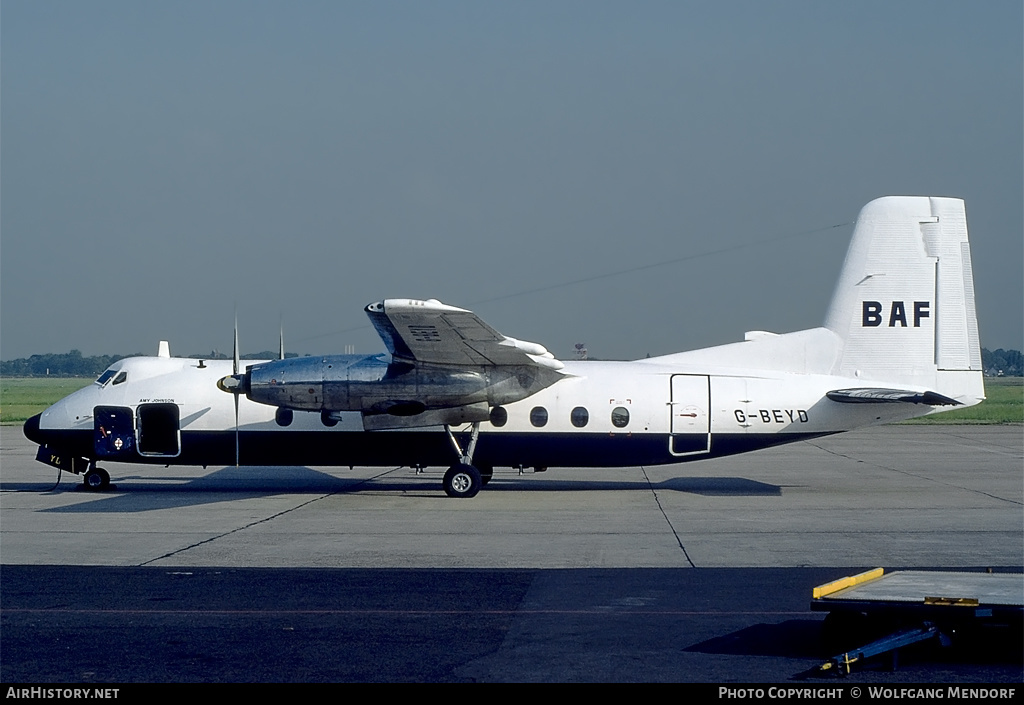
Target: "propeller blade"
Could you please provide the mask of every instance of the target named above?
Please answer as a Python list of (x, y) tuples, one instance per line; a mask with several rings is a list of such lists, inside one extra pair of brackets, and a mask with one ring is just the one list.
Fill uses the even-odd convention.
[[(236, 467), (239, 467), (240, 455), (239, 424), (239, 396), (236, 392), (234, 397), (235, 433), (235, 455)], [(234, 320), (233, 364), (233, 375), (237, 377), (239, 369), (239, 351), (238, 334), (237, 311), (236, 305)]]
[(239, 369), (239, 351), (238, 334), (237, 313), (237, 309), (235, 313), (234, 328), (233, 355), (233, 374), (237, 376)]

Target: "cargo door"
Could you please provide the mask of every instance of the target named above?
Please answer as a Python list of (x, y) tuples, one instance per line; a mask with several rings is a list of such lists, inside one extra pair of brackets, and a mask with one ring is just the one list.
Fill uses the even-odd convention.
[(128, 407), (104, 406), (95, 406), (94, 411), (94, 446), (96, 457), (116, 460), (120, 458), (127, 460), (135, 455), (135, 434), (132, 409)]

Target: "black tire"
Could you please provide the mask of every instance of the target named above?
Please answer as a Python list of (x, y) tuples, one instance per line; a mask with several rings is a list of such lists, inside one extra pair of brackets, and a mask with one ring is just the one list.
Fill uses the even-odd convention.
[(83, 477), (83, 485), (87, 490), (94, 491), (99, 491), (107, 489), (110, 484), (110, 476), (103, 468), (95, 467), (86, 472)]
[(482, 486), (486, 486), (492, 480), (494, 468), (491, 466), (484, 465), (479, 467), (478, 468), (481, 476)]
[(450, 467), (444, 475), (443, 484), (444, 491), (449, 497), (458, 498), (470, 498), (477, 495), (483, 484), (481, 474), (474, 466), (466, 464), (457, 464)]

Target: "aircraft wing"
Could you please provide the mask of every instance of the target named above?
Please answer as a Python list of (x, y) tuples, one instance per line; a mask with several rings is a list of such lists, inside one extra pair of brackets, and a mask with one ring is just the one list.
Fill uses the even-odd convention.
[(932, 391), (918, 392), (907, 390), (876, 388), (852, 388), (826, 392), (826, 396), (833, 401), (844, 403), (910, 403), (934, 406), (960, 405), (961, 403), (953, 399)]
[(562, 370), (563, 364), (541, 345), (507, 337), (494, 330), (471, 311), (447, 305), (435, 300), (388, 299), (368, 305), (365, 311), (393, 357), (413, 362), (459, 366), (538, 366), (553, 370)]

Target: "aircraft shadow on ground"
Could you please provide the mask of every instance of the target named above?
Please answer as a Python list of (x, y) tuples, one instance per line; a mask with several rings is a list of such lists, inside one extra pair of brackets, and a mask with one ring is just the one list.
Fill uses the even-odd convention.
[(272, 475), (264, 473), (246, 475), (247, 469), (228, 467), (200, 477), (184, 480), (180, 476), (155, 474), (114, 476), (109, 490), (96, 493), (87, 491), (79, 484), (68, 485), (62, 482), (54, 493), (75, 492), (92, 501), (40, 511), (53, 513), (127, 513), (211, 504), (281, 494), (321, 495), (354, 492), (367, 487), (367, 480), (360, 478), (341, 478), (306, 467), (281, 468), (280, 472)]
[[(391, 473), (368, 478), (339, 477), (307, 467), (258, 468), (260, 469), (226, 467), (203, 476), (185, 480), (173, 474), (116, 475), (110, 489), (99, 493), (86, 492), (73, 475), (71, 484), (64, 480), (52, 491), (56, 493), (79, 492), (90, 501), (40, 511), (57, 513), (126, 513), (209, 504), (278, 494), (307, 495), (341, 494), (396, 495), (452, 501), (441, 490), (441, 473), (433, 470), (421, 475)], [(497, 472), (494, 480), (484, 489), (484, 493), (585, 491), (667, 491), (709, 496), (781, 496), (781, 487), (738, 477), (672, 478), (659, 482), (565, 479), (527, 475), (502, 477)], [(4, 483), (3, 491), (43, 492), (51, 491), (52, 485)]]
[(720, 637), (716, 637), (688, 647), (684, 651), (710, 654), (756, 656), (770, 656), (806, 659), (825, 657), (821, 642), (822, 620), (789, 620), (775, 624), (757, 624)]
[(519, 492), (582, 491), (671, 491), (708, 496), (781, 496), (781, 486), (760, 482), (739, 477), (678, 477), (656, 482), (571, 479), (527, 475), (522, 478), (502, 478), (496, 472), (495, 479), (484, 491), (511, 490)]

